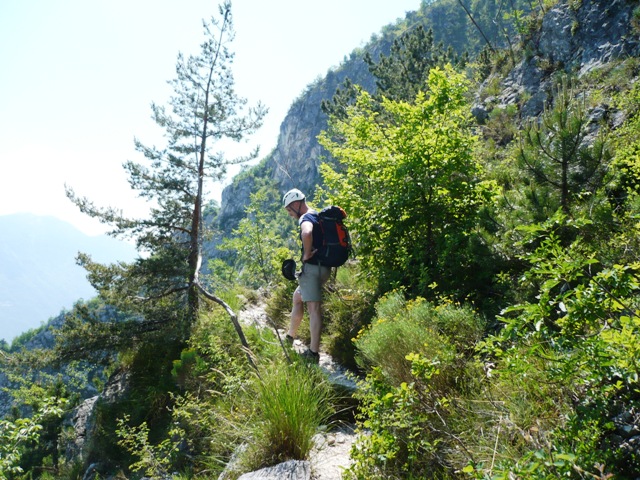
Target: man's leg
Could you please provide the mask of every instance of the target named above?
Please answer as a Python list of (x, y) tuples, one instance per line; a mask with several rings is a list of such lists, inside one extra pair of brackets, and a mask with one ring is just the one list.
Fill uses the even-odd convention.
[(309, 347), (312, 352), (318, 353), (320, 346), (320, 338), (322, 326), (322, 315), (321, 302), (317, 301), (310, 301), (306, 303), (309, 316), (310, 343)]
[(299, 327), (303, 318), (304, 310), (304, 306), (301, 295), (299, 286), (295, 291), (293, 295), (293, 302), (292, 309), (290, 317), (290, 324), (288, 333), (286, 334), (295, 339)]

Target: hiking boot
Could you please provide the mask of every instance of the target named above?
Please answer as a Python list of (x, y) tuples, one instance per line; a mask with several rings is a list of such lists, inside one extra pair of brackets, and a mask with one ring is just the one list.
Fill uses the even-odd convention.
[(314, 352), (309, 349), (306, 349), (301, 355), (302, 358), (305, 363), (314, 364), (319, 364), (319, 357), (320, 359), (319, 353)]
[(294, 342), (294, 338), (288, 334), (286, 334), (285, 339), (287, 345), (292, 346)]

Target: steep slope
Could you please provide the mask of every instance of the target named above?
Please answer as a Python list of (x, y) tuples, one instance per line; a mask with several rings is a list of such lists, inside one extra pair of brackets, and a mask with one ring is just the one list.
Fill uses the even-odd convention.
[[(488, 1), (474, 7), (480, 11), (470, 12), (479, 25), (477, 29), (458, 4), (449, 0), (440, 1), (423, 3), (419, 11), (408, 13), (405, 20), (385, 28), (380, 36), (375, 36), (363, 49), (355, 50), (342, 64), (311, 84), (292, 105), (281, 126), (276, 148), (257, 166), (237, 178), (223, 191), (221, 208), (218, 220), (222, 231), (229, 232), (243, 216), (256, 177), (266, 177), (273, 180), (281, 192), (296, 186), (311, 195), (321, 181), (318, 167), (324, 161), (330, 160), (327, 153), (319, 144), (316, 137), (327, 125), (327, 119), (321, 109), (322, 101), (331, 99), (337, 89), (346, 78), (370, 91), (375, 90), (375, 82), (364, 61), (367, 52), (376, 60), (380, 54), (388, 55), (393, 40), (407, 30), (420, 25), (434, 29), (434, 38), (459, 52), (467, 48), (471, 54), (477, 53), (484, 45), (484, 37), (494, 47), (503, 47), (510, 34), (509, 42), (515, 40), (516, 36), (501, 29), (499, 23), (491, 20), (498, 13), (491, 11), (500, 3)], [(613, 0), (605, 5), (597, 0), (584, 0), (581, 4), (561, 2), (545, 11), (537, 28), (534, 24), (524, 42), (528, 54), (500, 81), (500, 92), (497, 96), (484, 93), (473, 111), (479, 119), (485, 118), (493, 108), (517, 103), (524, 117), (538, 115), (542, 110), (554, 85), (554, 76), (561, 71), (584, 74), (603, 64), (627, 55), (636, 55), (638, 47), (637, 35), (630, 32), (630, 20), (636, 3), (623, 0)], [(515, 2), (514, 7), (526, 12), (530, 4)]]
[[(584, 0), (579, 8), (573, 8), (565, 3), (561, 3), (552, 8), (542, 17), (540, 28), (535, 31), (525, 40), (526, 54), (522, 60), (502, 78), (499, 95), (485, 96), (485, 112), (475, 110), (476, 116), (484, 117), (495, 107), (503, 108), (511, 104), (517, 104), (523, 117), (530, 117), (539, 115), (547, 104), (561, 74), (569, 74), (579, 79), (609, 63), (630, 56), (637, 56), (639, 45), (637, 35), (632, 33), (630, 21), (636, 4), (621, 0), (612, 0), (606, 9), (599, 0)], [(490, 83), (490, 78), (483, 87)]]
[(319, 166), (328, 154), (319, 144), (316, 137), (327, 125), (327, 119), (321, 108), (322, 101), (331, 99), (340, 85), (348, 78), (370, 91), (374, 89), (374, 81), (364, 61), (364, 54), (367, 50), (375, 59), (381, 53), (388, 53), (392, 41), (389, 35), (360, 52), (353, 52), (348, 60), (338, 69), (329, 71), (326, 77), (311, 84), (291, 106), (281, 126), (276, 147), (264, 160), (261, 164), (249, 171), (257, 175), (241, 175), (222, 191), (219, 223), (227, 233), (242, 218), (252, 190), (255, 176), (266, 176), (274, 180), (282, 191), (295, 187), (310, 193), (314, 191), (319, 179)]
[(91, 298), (97, 294), (87, 280), (83, 269), (75, 264), (75, 256), (79, 251), (89, 253), (97, 260), (108, 262), (133, 259), (136, 255), (133, 246), (105, 236), (87, 236), (69, 224), (54, 218), (27, 214), (0, 216), (0, 338), (10, 341), (20, 333), (38, 326), (57, 314), (63, 309), (72, 307), (77, 300)]
[[(407, 13), (405, 18), (384, 27), (380, 33), (373, 33), (370, 42), (363, 47), (356, 49), (335, 68), (329, 70), (325, 76), (312, 82), (292, 105), (281, 126), (276, 148), (252, 171), (239, 176), (222, 193), (221, 209), (218, 222), (223, 231), (229, 233), (243, 216), (256, 177), (265, 176), (273, 180), (282, 192), (294, 187), (300, 188), (311, 196), (320, 181), (319, 166), (323, 161), (332, 161), (327, 152), (319, 144), (316, 137), (327, 125), (326, 115), (322, 112), (321, 105), (324, 100), (331, 100), (336, 91), (347, 78), (370, 92), (375, 91), (375, 81), (364, 60), (367, 53), (376, 61), (383, 55), (388, 55), (392, 45), (403, 33), (420, 25), (433, 31), (435, 42), (441, 42), (460, 54), (464, 52), (475, 55), (488, 43), (495, 47), (504, 45), (516, 26), (502, 20), (503, 2), (491, 0), (479, 3), (474, 7), (478, 11), (471, 12), (475, 23), (471, 21), (457, 0), (438, 0), (421, 3), (417, 11)], [(532, 4), (523, 0), (513, 0), (509, 6), (522, 12), (528, 12)]]

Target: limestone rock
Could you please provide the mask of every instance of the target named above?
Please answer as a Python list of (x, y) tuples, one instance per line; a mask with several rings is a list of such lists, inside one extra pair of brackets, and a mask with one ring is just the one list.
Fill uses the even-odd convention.
[(311, 469), (308, 461), (291, 460), (271, 467), (264, 468), (260, 470), (241, 475), (238, 480), (311, 480)]
[(66, 418), (63, 424), (65, 426), (69, 426), (73, 428), (73, 436), (67, 439), (65, 445), (60, 450), (64, 451), (65, 457), (68, 461), (84, 462), (86, 459), (86, 447), (88, 446), (87, 439), (90, 439), (95, 425), (95, 406), (99, 396), (94, 396), (83, 401), (78, 407), (74, 409), (71, 415)]

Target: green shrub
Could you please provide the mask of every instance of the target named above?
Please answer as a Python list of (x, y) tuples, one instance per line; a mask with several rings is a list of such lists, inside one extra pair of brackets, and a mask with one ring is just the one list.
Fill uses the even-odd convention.
[(40, 407), (31, 417), (19, 418), (13, 421), (6, 419), (0, 419), (0, 478), (14, 478), (13, 476), (24, 472), (21, 463), (23, 455), (30, 452), (26, 447), (34, 442), (38, 442), (43, 432), (43, 425), (50, 421), (61, 417), (67, 404), (66, 400), (59, 398), (52, 397), (42, 399)]
[(187, 465), (196, 472), (206, 471), (208, 475), (217, 476), (233, 457), (237, 459), (226, 472), (228, 478), (277, 462), (281, 458), (304, 458), (310, 449), (311, 439), (320, 425), (334, 413), (330, 390), (319, 370), (298, 365), (286, 366), (280, 345), (272, 331), (249, 327), (244, 328), (247, 340), (255, 357), (260, 376), (252, 374), (231, 323), (221, 312), (202, 316), (193, 330), (189, 350), (183, 351), (182, 360), (175, 365), (183, 367), (197, 353), (197, 368), (182, 369), (182, 382), (190, 387), (174, 399), (171, 422), (185, 431)]
[(253, 420), (252, 437), (241, 461), (244, 470), (248, 471), (292, 459), (306, 460), (313, 445), (313, 437), (326, 423), (334, 412), (333, 405), (332, 389), (319, 369), (296, 363), (291, 365), (280, 363), (261, 370), (261, 378), (256, 378), (255, 396), (256, 416)]
[(264, 371), (262, 380), (258, 384), (260, 414), (264, 423), (261, 432), (264, 436), (265, 444), (274, 460), (299, 459), (306, 459), (312, 447), (312, 438), (332, 413), (330, 398), (331, 390), (327, 382), (317, 370), (300, 364), (288, 365), (282, 364), (277, 368)]
[(459, 447), (460, 432), (468, 427), (464, 422), (470, 409), (463, 396), (477, 390), (478, 378), (482, 377), (477, 362), (472, 361), (474, 348), (483, 333), (483, 323), (471, 309), (447, 304), (436, 307), (422, 299), (406, 301), (400, 292), (393, 292), (380, 299), (376, 306), (377, 317), (370, 327), (362, 331), (356, 340), (359, 363), (370, 372), (355, 395), (360, 402), (360, 411), (357, 416), (358, 425), (362, 433), (352, 451), (353, 465), (348, 472), (349, 478), (360, 479), (455, 478), (453, 463), (459, 468), (464, 467), (469, 458)]
[(323, 308), (323, 326), (322, 343), (325, 350), (331, 355), (334, 360), (344, 367), (355, 372), (358, 368), (355, 358), (356, 351), (353, 340), (361, 329), (370, 323), (375, 311), (374, 288), (367, 279), (363, 279), (356, 265), (349, 265), (338, 269), (335, 282), (330, 282), (325, 292)]
[[(272, 289), (269, 297), (267, 301), (266, 310), (267, 315), (274, 321), (279, 328), (288, 328), (291, 309), (292, 309), (292, 296), (297, 286), (297, 282), (288, 281), (281, 277), (280, 281)], [(301, 326), (304, 326), (306, 322), (303, 321)]]
[(538, 294), (529, 301), (506, 309), (502, 318), (506, 326), (496, 335), (486, 340), (483, 351), (495, 360), (495, 370), (485, 390), (487, 398), (495, 399), (487, 408), (497, 420), (492, 428), (482, 428), (494, 453), (476, 456), (477, 479), (490, 472), (498, 479), (517, 477), (537, 479), (556, 478), (607, 478), (614, 473), (621, 478), (632, 478), (640, 464), (637, 454), (624, 447), (615, 418), (638, 410), (638, 373), (640, 369), (640, 327), (638, 301), (640, 286), (639, 265), (602, 264), (582, 234), (571, 242), (563, 242), (560, 232), (572, 229), (581, 232), (591, 224), (584, 219), (559, 219), (529, 228), (527, 242), (537, 246), (526, 258), (531, 265), (520, 281), (536, 288)]
[[(126, 449), (136, 460), (128, 467), (134, 472), (142, 472), (147, 476), (154, 478), (162, 478), (167, 476), (173, 463), (173, 458), (178, 451), (178, 447), (179, 441), (173, 441), (168, 438), (165, 439), (157, 445), (152, 445), (149, 441), (149, 429), (145, 421), (137, 426), (130, 425), (130, 418), (126, 413), (123, 417), (117, 420), (117, 428), (116, 432), (119, 438), (118, 444)], [(183, 432), (176, 432), (175, 438), (179, 438), (183, 436)]]
[(405, 357), (412, 353), (422, 353), (432, 358), (440, 358), (443, 363), (449, 363), (458, 351), (467, 352), (474, 347), (481, 337), (483, 330), (483, 323), (467, 306), (462, 308), (451, 305), (435, 306), (420, 298), (407, 302), (402, 294), (396, 291), (385, 296), (376, 305), (376, 318), (370, 327), (360, 332), (355, 341), (357, 351), (357, 360), (363, 369), (378, 366), (389, 382), (395, 386), (412, 381), (411, 362)]

